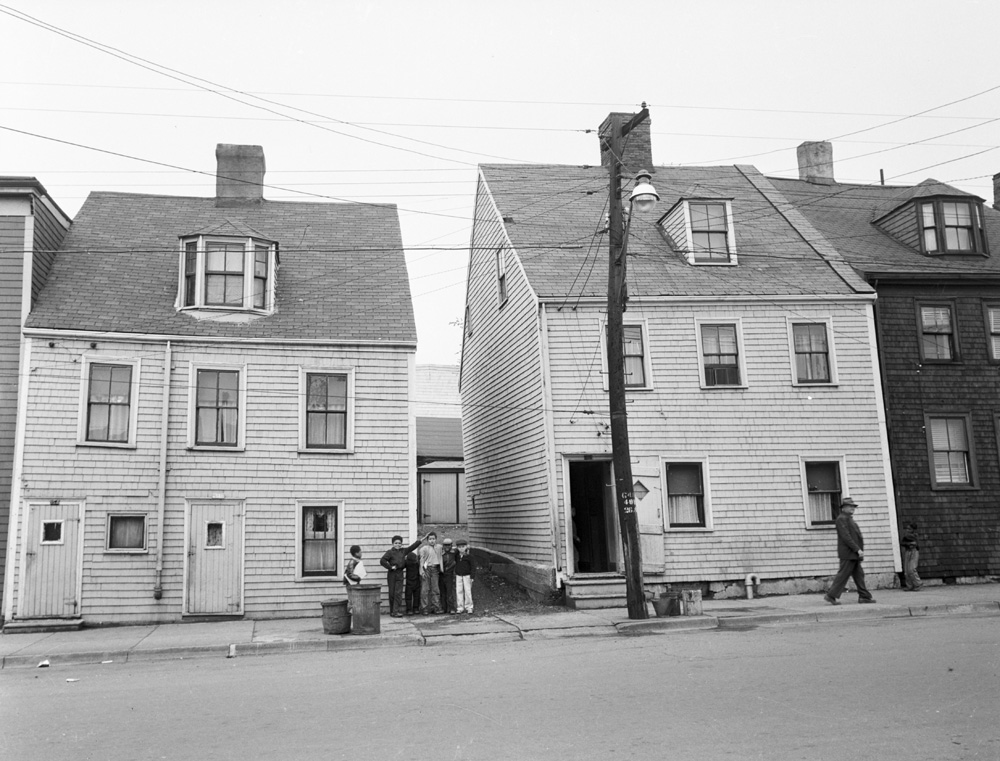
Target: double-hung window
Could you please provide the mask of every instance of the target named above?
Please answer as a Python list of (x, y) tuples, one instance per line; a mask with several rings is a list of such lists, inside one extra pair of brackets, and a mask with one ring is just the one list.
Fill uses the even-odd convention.
[(974, 461), (974, 451), (971, 436), (971, 416), (966, 414), (954, 415), (925, 415), (925, 421), (931, 470), (932, 488), (938, 489), (974, 487), (975, 482)]
[(313, 578), (326, 579), (340, 576), (342, 569), (341, 557), (343, 553), (342, 540), (344, 525), (343, 504), (338, 502), (315, 504), (299, 502), (297, 506), (296, 524), (297, 528), (296, 557), (296, 577), (301, 580)]
[(688, 263), (694, 265), (736, 265), (737, 260), (731, 200), (715, 198), (691, 198), (680, 200), (658, 221), (658, 225), (674, 247), (683, 253)]
[(274, 311), (274, 279), (277, 261), (277, 247), (275, 243), (251, 237), (227, 237), (198, 235), (182, 240), (182, 274), (180, 307), (261, 312)]
[(918, 309), (920, 348), (922, 361), (939, 362), (953, 361), (958, 358), (958, 343), (955, 327), (954, 310), (953, 305), (946, 303), (941, 304), (919, 304)]
[(696, 528), (708, 528), (706, 504), (704, 469), (704, 462), (700, 461), (682, 462), (670, 461), (664, 463), (666, 491), (666, 507), (667, 527), (671, 529)]
[(245, 425), (245, 366), (192, 366), (190, 416), (192, 423), (189, 432), (189, 446), (198, 448), (242, 449), (244, 445)]
[(353, 451), (354, 386), (354, 371), (349, 369), (341, 370), (334, 369), (302, 368), (300, 372), (301, 403), (299, 447), (301, 451), (338, 453)]
[(994, 361), (1000, 361), (1000, 304), (984, 304), (986, 328), (989, 344), (990, 359)]
[[(648, 333), (647, 324), (643, 322), (625, 322), (622, 327), (622, 350), (625, 388), (631, 390), (652, 390), (652, 382), (647, 337)], [(601, 328), (601, 352), (602, 372), (604, 376), (604, 389), (608, 391), (607, 340), (607, 323), (603, 322)]]
[(824, 322), (808, 323), (796, 323), (791, 324), (792, 347), (795, 383), (804, 385), (827, 384), (833, 382), (831, 355), (831, 349), (829, 341), (828, 325)]
[(938, 199), (918, 203), (918, 212), (920, 223), (922, 248), (927, 253), (955, 253), (966, 254), (979, 253), (984, 254), (988, 252), (984, 227), (982, 221), (980, 205), (977, 201)]
[(80, 432), (78, 443), (97, 446), (130, 447), (135, 445), (136, 410), (138, 395), (140, 361), (136, 360), (105, 359), (93, 357), (85, 357), (83, 365), (82, 394), (80, 414)]
[(829, 460), (803, 460), (802, 464), (805, 487), (807, 526), (832, 525), (839, 514), (843, 491), (841, 471), (843, 461), (831, 459)]
[(496, 252), (496, 274), (497, 286), (498, 304), (501, 306), (505, 304), (508, 297), (506, 271), (506, 263), (504, 249), (501, 245)]
[(703, 387), (739, 387), (743, 385), (739, 340), (740, 333), (738, 323), (699, 322), (699, 344), (703, 382)]

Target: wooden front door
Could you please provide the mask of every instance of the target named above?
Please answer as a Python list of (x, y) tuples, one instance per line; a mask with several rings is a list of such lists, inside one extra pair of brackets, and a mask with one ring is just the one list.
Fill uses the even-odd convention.
[(82, 505), (78, 503), (27, 503), (24, 544), (24, 582), (17, 618), (71, 618), (80, 616), (80, 574)]
[(189, 508), (186, 601), (186, 615), (242, 615), (243, 539), (243, 508), (241, 503), (227, 502), (192, 503)]

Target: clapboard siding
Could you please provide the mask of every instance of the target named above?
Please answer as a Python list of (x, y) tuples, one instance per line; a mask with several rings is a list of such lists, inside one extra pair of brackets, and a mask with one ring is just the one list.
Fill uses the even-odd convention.
[[(295, 582), (297, 501), (344, 503), (344, 548), (356, 543), (365, 547), (372, 581), (385, 581), (377, 560), (393, 534), (408, 534), (411, 482), (409, 423), (411, 351), (360, 347), (339, 349), (303, 346), (173, 343), (171, 364), (162, 600), (154, 600), (163, 368), (164, 343), (101, 340), (95, 350), (85, 341), (58, 339), (55, 347), (35, 341), (28, 403), (37, 413), (30, 418), (24, 444), (25, 500), (86, 498), (82, 615), (89, 620), (119, 622), (179, 619), (184, 591), (185, 512), (188, 502), (224, 498), (244, 505), (244, 612), (252, 618), (319, 614), (319, 600), (344, 594), (340, 580)], [(141, 380), (136, 448), (118, 449), (76, 446), (83, 355), (95, 358), (141, 357)], [(246, 365), (246, 435), (244, 451), (188, 450), (188, 384), (191, 365)], [(299, 367), (355, 368), (355, 452), (347, 454), (298, 453)], [(126, 554), (105, 552), (107, 515), (119, 511), (146, 513), (149, 540), (146, 554)]]
[[(922, 576), (937, 577), (992, 576), (1000, 574), (1000, 521), (997, 514), (1000, 501), (1000, 421), (1000, 365), (991, 359), (984, 303), (1000, 304), (995, 288), (988, 286), (913, 285), (880, 283), (878, 309), (882, 339), (881, 350), (888, 390), (887, 403), (891, 448), (895, 471), (900, 525), (916, 521), (921, 527), (920, 559)], [(971, 414), (976, 476), (975, 489), (933, 490), (924, 414)], [(921, 302), (941, 303), (950, 302), (954, 307), (961, 358), (952, 363), (920, 363), (917, 309)]]
[[(666, 578), (679, 582), (706, 582), (740, 578), (750, 571), (771, 579), (831, 575), (837, 567), (835, 531), (831, 528), (807, 529), (799, 458), (844, 457), (850, 494), (862, 505), (856, 516), (866, 535), (866, 568), (873, 573), (894, 571), (894, 544), (883, 460), (881, 430), (868, 324), (870, 305), (858, 302), (798, 303), (786, 307), (763, 300), (711, 305), (669, 304), (632, 300), (625, 320), (645, 323), (654, 390), (628, 392), (629, 435), (634, 477), (662, 495), (661, 456), (708, 456), (713, 527), (711, 531), (666, 531)], [(547, 314), (556, 453), (610, 455), (608, 403), (602, 370), (600, 334), (604, 310), (598, 308), (552, 309)], [(696, 331), (696, 318), (741, 321), (748, 387), (737, 389), (701, 389)], [(789, 321), (831, 320), (838, 382), (835, 386), (794, 386), (787, 325)], [(565, 531), (565, 487), (560, 481), (559, 511)]]
[[(463, 349), (461, 387), (467, 492), (470, 498), (469, 527), (471, 542), (514, 555), (524, 561), (552, 563), (551, 509), (548, 470), (550, 459), (546, 436), (537, 302), (520, 267), (519, 254), (509, 247), (488, 192), (481, 178), (468, 280), (467, 305), (471, 331), (467, 331)], [(508, 301), (502, 305), (497, 304), (496, 250), (505, 252)]]

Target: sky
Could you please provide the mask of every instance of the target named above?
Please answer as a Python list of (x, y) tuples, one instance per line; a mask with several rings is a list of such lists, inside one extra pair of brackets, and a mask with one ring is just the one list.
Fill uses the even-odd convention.
[(265, 199), (397, 204), (418, 329), (417, 364), (458, 365), (477, 167), (481, 163), (600, 164), (596, 129), (610, 112), (649, 109), (656, 166), (752, 164), (769, 176), (797, 177), (795, 147), (807, 139), (832, 141), (836, 178), (842, 182), (913, 184), (932, 177), (993, 202), (992, 176), (1000, 171), (1000, 74), (997, 54), (1000, 2), (984, 0), (919, 0), (718, 0), (714, 2), (551, 0), (384, 0), (372, 4), (334, 0), (173, 0), (169, 3), (116, 0), (0, 0), (0, 175), (35, 176), (67, 215), (75, 215), (89, 192), (97, 190), (212, 197), (217, 143), (261, 144), (266, 156)]

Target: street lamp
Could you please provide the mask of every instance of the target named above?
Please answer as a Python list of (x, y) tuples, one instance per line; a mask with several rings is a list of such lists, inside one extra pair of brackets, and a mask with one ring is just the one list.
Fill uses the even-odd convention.
[(633, 210), (647, 211), (654, 206), (659, 197), (650, 182), (651, 176), (646, 172), (639, 174), (629, 199), (628, 224), (624, 224), (621, 191), (621, 163), (623, 138), (637, 125), (649, 117), (645, 104), (642, 110), (623, 124), (620, 115), (612, 114), (609, 131), (606, 137), (609, 156), (610, 191), (609, 204), (609, 260), (607, 344), (608, 383), (615, 493), (622, 539), (628, 613), (630, 619), (648, 619), (643, 582), (641, 552), (629, 447), (625, 387), (623, 340), (624, 291), (627, 241)]

